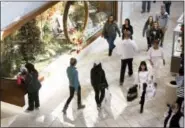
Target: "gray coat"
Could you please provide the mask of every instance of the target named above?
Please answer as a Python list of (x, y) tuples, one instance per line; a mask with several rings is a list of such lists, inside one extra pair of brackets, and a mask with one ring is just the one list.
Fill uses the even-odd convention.
[(116, 33), (118, 33), (120, 37), (121, 34), (117, 24), (115, 22), (111, 24), (110, 24), (107, 22), (106, 22), (103, 28), (103, 29), (102, 33), (105, 38), (112, 37), (116, 37)]

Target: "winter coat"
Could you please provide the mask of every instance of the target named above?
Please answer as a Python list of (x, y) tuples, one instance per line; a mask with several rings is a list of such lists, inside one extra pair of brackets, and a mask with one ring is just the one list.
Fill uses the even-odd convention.
[(114, 22), (111, 24), (110, 24), (107, 22), (106, 22), (103, 28), (102, 35), (103, 33), (103, 35), (106, 39), (110, 37), (116, 37), (117, 33), (118, 33), (120, 37), (121, 34), (117, 24)]
[(146, 37), (150, 37), (150, 31), (152, 27), (152, 24), (148, 24), (150, 23), (147, 21), (144, 26), (143, 31), (143, 36), (144, 38), (146, 32)]
[(123, 25), (122, 26), (122, 39), (124, 39), (124, 31), (126, 30), (131, 32), (131, 36), (130, 39), (132, 39), (133, 32), (133, 28), (130, 24), (128, 28), (127, 28), (125, 24)]
[(153, 44), (154, 39), (155, 40), (161, 40), (163, 36), (163, 33), (161, 29), (160, 28), (158, 29), (154, 29), (154, 28), (150, 30), (150, 38)]
[(36, 72), (30, 72), (32, 73), (28, 73), (26, 76), (25, 81), (25, 85), (28, 93), (33, 93), (39, 91), (40, 87), (41, 89), (41, 84), (39, 80), (38, 79), (38, 73)]
[(108, 86), (108, 85), (105, 74), (104, 70), (102, 68), (101, 63), (97, 65), (95, 63), (93, 67), (91, 70), (90, 76), (91, 78), (91, 83), (93, 87), (93, 88), (98, 90), (102, 88), (107, 88)]

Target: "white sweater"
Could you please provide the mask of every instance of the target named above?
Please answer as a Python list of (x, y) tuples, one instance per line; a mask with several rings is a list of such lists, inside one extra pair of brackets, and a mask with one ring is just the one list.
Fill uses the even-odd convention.
[(117, 45), (116, 48), (116, 50), (117, 54), (121, 56), (121, 59), (130, 59), (134, 57), (138, 49), (136, 44), (135, 41), (134, 41), (130, 39), (123, 39), (125, 40), (120, 40)]
[(160, 46), (158, 49), (153, 49), (155, 48), (151, 47), (148, 52), (149, 59), (153, 61), (155, 61), (157, 59), (164, 59), (164, 55), (163, 50)]

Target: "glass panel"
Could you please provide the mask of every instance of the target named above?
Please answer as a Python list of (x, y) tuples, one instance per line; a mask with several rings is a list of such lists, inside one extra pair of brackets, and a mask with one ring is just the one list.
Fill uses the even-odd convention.
[(113, 14), (113, 2), (111, 1), (105, 1), (107, 2), (101, 1), (91, 1), (87, 4), (89, 4), (89, 11), (88, 24), (85, 32), (85, 36), (86, 40), (93, 36), (95, 34), (102, 29), (104, 24), (106, 21), (108, 16), (112, 14)]

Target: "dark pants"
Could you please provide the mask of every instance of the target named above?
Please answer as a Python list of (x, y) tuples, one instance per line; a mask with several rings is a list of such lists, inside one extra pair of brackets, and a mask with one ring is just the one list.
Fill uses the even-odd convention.
[(112, 54), (112, 52), (115, 47), (115, 46), (114, 42), (116, 37), (107, 37), (107, 41), (109, 45), (109, 56), (113, 55)]
[(100, 89), (102, 90), (97, 89), (94, 89), (95, 93), (95, 98), (97, 106), (100, 105), (101, 105), (102, 102), (105, 96), (105, 89)]
[(39, 98), (39, 92), (38, 91), (33, 93), (28, 93), (28, 101), (29, 107), (30, 109), (34, 109), (34, 104), (36, 108), (39, 107), (40, 107)]
[(172, 112), (171, 106), (170, 108), (169, 106), (168, 116), (165, 118), (164, 123), (164, 128), (166, 128), (168, 122), (171, 116)]
[[(64, 107), (65, 111), (68, 107), (68, 106), (73, 98), (74, 97), (75, 89), (75, 88), (70, 86), (69, 89), (70, 91), (70, 95)], [(78, 106), (81, 105), (81, 87), (79, 86), (77, 94), (78, 99), (77, 103), (78, 101)]]
[(124, 79), (126, 67), (128, 64), (129, 73), (127, 74), (132, 75), (133, 74), (133, 70), (132, 66), (133, 68), (132, 61), (133, 63), (133, 58), (129, 59), (127, 59), (121, 60), (121, 65), (120, 78), (120, 83), (123, 83), (124, 81)]
[(166, 4), (165, 5), (166, 11), (170, 16), (170, 6), (172, 5)]
[(146, 10), (146, 3), (147, 5), (147, 11), (150, 12), (151, 2), (152, 1), (142, 1), (142, 11), (145, 12)]
[(184, 100), (184, 98), (182, 97), (177, 97), (176, 103), (178, 104), (179, 110), (180, 112), (182, 104)]
[(148, 50), (150, 48), (152, 44), (151, 41), (150, 37), (147, 37), (147, 38)]

